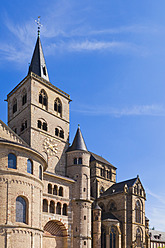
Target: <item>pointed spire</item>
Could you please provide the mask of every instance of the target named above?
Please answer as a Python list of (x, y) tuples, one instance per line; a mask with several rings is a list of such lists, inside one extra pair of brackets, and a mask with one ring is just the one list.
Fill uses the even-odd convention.
[(28, 73), (29, 75), (32, 72), (43, 78), (48, 81), (49, 81), (49, 78), (46, 65), (44, 56), (42, 47), (39, 34), (38, 35), (37, 41), (36, 43), (32, 58)]
[(87, 151), (88, 151), (84, 140), (80, 129), (80, 125), (78, 125), (78, 128), (73, 142), (71, 147), (69, 147), (68, 151), (80, 150)]

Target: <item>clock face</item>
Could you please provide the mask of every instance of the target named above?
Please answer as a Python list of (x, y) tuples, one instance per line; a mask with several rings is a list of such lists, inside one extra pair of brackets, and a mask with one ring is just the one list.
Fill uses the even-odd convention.
[(44, 141), (43, 146), (46, 153), (51, 156), (54, 155), (56, 155), (58, 150), (57, 143), (57, 141), (55, 139), (51, 138), (46, 138)]

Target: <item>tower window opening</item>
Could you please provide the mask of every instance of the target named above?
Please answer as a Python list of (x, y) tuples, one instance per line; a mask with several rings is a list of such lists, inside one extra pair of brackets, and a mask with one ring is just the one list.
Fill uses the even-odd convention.
[(40, 121), (42, 120), (38, 120), (37, 125), (38, 128), (43, 130), (46, 131), (48, 130), (47, 125), (47, 123), (45, 122)]
[(48, 98), (46, 92), (42, 89), (39, 94), (39, 103), (42, 104), (42, 107), (46, 107), (47, 110), (47, 108)]
[(23, 91), (22, 102), (22, 106), (27, 103), (27, 93), (25, 89)]
[(82, 164), (82, 159), (83, 158), (79, 157), (78, 162), (78, 164)]
[(27, 224), (27, 206), (26, 202), (24, 198), (20, 196), (18, 196), (16, 200), (16, 222), (21, 222)]
[(86, 216), (84, 216), (84, 220), (86, 220)]
[(64, 138), (64, 131), (62, 130), (60, 130), (60, 137), (63, 138)]
[(54, 103), (54, 109), (58, 115), (59, 113), (61, 118), (62, 116), (62, 104), (59, 98), (56, 98), (56, 99)]
[(33, 174), (33, 164), (31, 160), (29, 158), (27, 161), (27, 171), (29, 174)]
[(39, 179), (42, 180), (42, 168), (40, 164), (39, 169)]
[(14, 98), (13, 103), (13, 115), (17, 110), (17, 100), (18, 99)]
[(8, 168), (16, 169), (17, 165), (17, 160), (15, 155), (11, 153), (9, 154), (8, 155)]

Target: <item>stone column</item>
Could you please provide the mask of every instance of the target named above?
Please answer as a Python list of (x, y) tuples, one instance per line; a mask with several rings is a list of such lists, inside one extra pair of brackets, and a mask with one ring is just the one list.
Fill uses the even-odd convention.
[(107, 227), (106, 230), (106, 247), (110, 247), (110, 227)]

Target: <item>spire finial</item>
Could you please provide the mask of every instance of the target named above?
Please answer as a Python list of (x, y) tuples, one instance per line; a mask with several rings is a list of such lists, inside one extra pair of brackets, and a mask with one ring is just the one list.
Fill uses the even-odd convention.
[(80, 124), (78, 124), (78, 128), (80, 128)]
[(41, 26), (43, 26), (40, 21), (40, 16), (38, 16), (38, 20), (35, 20), (36, 24), (37, 22), (38, 30), (38, 38), (40, 35), (40, 30)]

